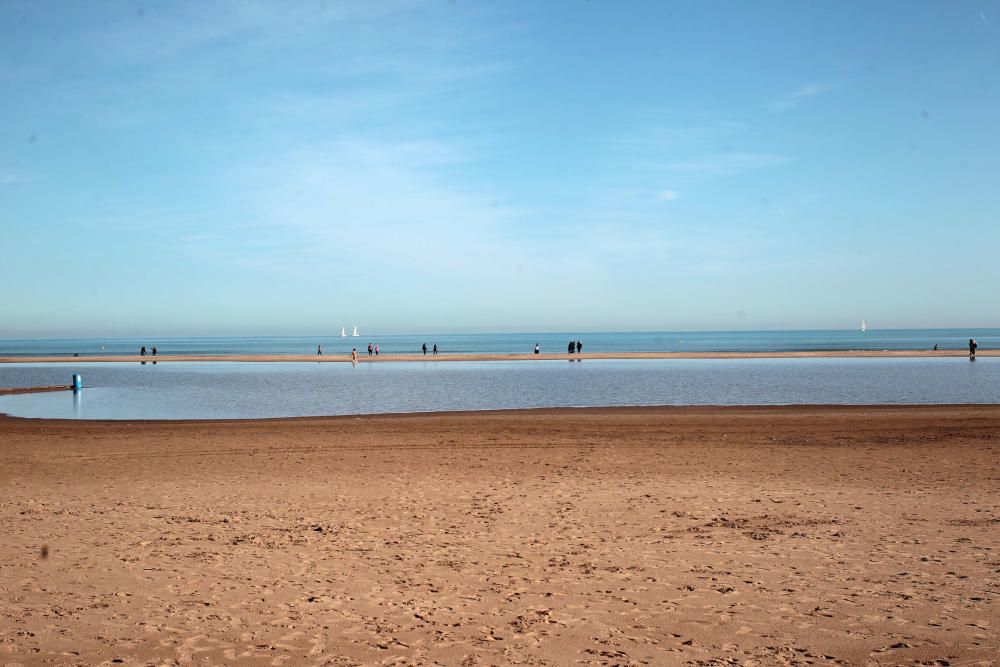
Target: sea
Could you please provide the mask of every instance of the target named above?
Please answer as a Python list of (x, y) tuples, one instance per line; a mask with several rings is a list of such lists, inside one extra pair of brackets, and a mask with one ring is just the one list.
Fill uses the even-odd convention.
[(975, 337), (982, 351), (1000, 345), (999, 329), (947, 330), (942, 329), (876, 331), (581, 333), (362, 336), (358, 338), (320, 337), (0, 340), (0, 356), (67, 356), (58, 363), (0, 363), (0, 387), (68, 385), (73, 374), (82, 374), (84, 390), (0, 396), (0, 413), (27, 418), (139, 420), (229, 419), (513, 409), (522, 408), (680, 405), (899, 404), (1000, 404), (1000, 357), (983, 356), (973, 361), (961, 357), (865, 358), (805, 358), (489, 361), (344, 363), (246, 362), (74, 362), (71, 354), (133, 354), (142, 346), (157, 346), (159, 355), (272, 354), (312, 354), (322, 344), (325, 356), (349, 353), (351, 347), (366, 348), (370, 340), (386, 353), (418, 354), (421, 343), (438, 344), (442, 354), (530, 352), (537, 341), (543, 351), (564, 352), (569, 340), (583, 340), (585, 352), (662, 351), (759, 351), (932, 349), (967, 349), (968, 338)]
[(565, 352), (570, 340), (584, 342), (584, 352), (754, 352), (930, 349), (936, 344), (942, 349), (966, 349), (970, 338), (975, 338), (982, 349), (1000, 347), (1000, 328), (969, 328), (965, 329), (901, 329), (867, 330), (734, 331), (608, 332), (429, 334), (379, 334), (362, 332), (359, 337), (331, 335), (297, 336), (160, 337), (16, 339), (0, 339), (0, 356), (107, 355), (135, 354), (143, 347), (157, 347), (158, 354), (209, 355), (240, 354), (313, 354), (320, 345), (326, 354), (349, 354), (352, 348), (365, 351), (370, 341), (387, 354), (419, 353), (422, 344), (437, 345), (442, 353), (485, 353), (502, 354), (531, 352), (537, 342), (543, 352)]

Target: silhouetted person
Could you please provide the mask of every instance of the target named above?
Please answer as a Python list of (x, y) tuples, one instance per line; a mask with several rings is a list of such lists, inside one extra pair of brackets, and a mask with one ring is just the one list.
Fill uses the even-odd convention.
[(576, 352), (578, 353), (582, 353), (582, 349), (583, 345), (581, 340), (577, 340), (576, 345)]
[(575, 353), (576, 349), (576, 344), (573, 340), (568, 343), (568, 354), (572, 354)]
[[(140, 352), (140, 356), (145, 356), (146, 354), (146, 347), (144, 346), (142, 346)], [(971, 345), (971, 340), (970, 343)]]
[(423, 343), (422, 346), (422, 352), (425, 357), (427, 355), (428, 349), (426, 343)]
[(157, 354), (157, 349), (154, 345), (154, 347), (152, 347), (151, 352), (152, 356), (156, 356)]
[(432, 352), (432, 356), (437, 356), (438, 354), (438, 345), (435, 343), (433, 346)]
[(969, 341), (969, 355), (970, 359), (975, 359), (976, 351), (978, 346), (975, 340), (970, 338)]
[(938, 344), (934, 344), (933, 349), (934, 351), (938, 351), (939, 347)]
[[(322, 350), (321, 345), (318, 345), (317, 348), (317, 356), (322, 356)], [(155, 355), (155, 350), (154, 353)]]
[(370, 342), (368, 346), (368, 355), (371, 356), (372, 356), (374, 348), (372, 343)]
[(534, 347), (534, 354), (540, 354), (540, 346), (538, 342), (537, 341)]

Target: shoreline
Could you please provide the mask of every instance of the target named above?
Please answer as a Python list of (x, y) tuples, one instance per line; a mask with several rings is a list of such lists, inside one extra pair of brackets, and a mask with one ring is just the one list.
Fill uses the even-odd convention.
[[(530, 361), (553, 360), (660, 360), (683, 359), (781, 359), (804, 358), (968, 358), (968, 351), (960, 350), (853, 350), (742, 352), (600, 352), (576, 354), (490, 353), (442, 353), (436, 356), (418, 354), (384, 354), (377, 356), (359, 355), (357, 363), (390, 362)], [(137, 355), (77, 356), (54, 355), (48, 356), (0, 356), (0, 364), (27, 363), (100, 363), (219, 362), (353, 363), (349, 355), (228, 354), (216, 355), (162, 354), (154, 357)], [(1000, 350), (979, 350), (976, 356), (991, 357), (1000, 356)]]
[[(626, 417), (639, 414), (684, 418), (714, 418), (727, 415), (773, 414), (777, 416), (804, 414), (834, 415), (839, 413), (860, 414), (878, 413), (882, 414), (907, 413), (922, 409), (995, 413), (1000, 420), (1000, 403), (838, 404), (834, 403), (818, 404), (798, 403), (794, 404), (716, 405), (621, 405), (566, 407), (527, 407), (462, 410), (443, 410), (420, 412), (399, 412), (235, 418), (229, 419), (212, 418), (206, 419), (68, 419), (44, 417), (23, 417), (0, 412), (0, 434), (6, 422), (29, 422), (40, 425), (93, 424), (116, 425), (116, 424), (157, 426), (184, 425), (292, 425), (304, 422), (334, 425), (338, 422), (397, 420), (465, 420), (483, 418), (517, 419), (578, 417), (583, 418)], [(57, 388), (15, 388), (15, 393), (31, 393), (72, 389), (71, 387)]]
[[(1000, 419), (1000, 403), (985, 403), (841, 404), (831, 403), (819, 404), (798, 403), (794, 404), (716, 405), (623, 405), (564, 407), (528, 407), (444, 411), (400, 412), (236, 418), (180, 419), (70, 419), (43, 417), (23, 417), (0, 412), (0, 435), (8, 422), (25, 422), (46, 426), (75, 424), (83, 426), (92, 424), (137, 426), (212, 425), (276, 426), (314, 423), (319, 426), (343, 423), (420, 420), (438, 421), (443, 420), (507, 419), (568, 418), (600, 419), (650, 414), (658, 417), (691, 418), (697, 419), (770, 414), (779, 418), (800, 415), (829, 415), (850, 417), (876, 413), (885, 415), (906, 414), (921, 409), (975, 413), (982, 412)], [(71, 390), (70, 386), (49, 388), (15, 388), (14, 393), (33, 393), (50, 391)]]

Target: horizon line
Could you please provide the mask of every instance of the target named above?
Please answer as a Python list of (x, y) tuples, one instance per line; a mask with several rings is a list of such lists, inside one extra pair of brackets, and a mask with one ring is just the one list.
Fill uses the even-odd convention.
[[(343, 336), (347, 338), (370, 338), (376, 336), (480, 336), (501, 335), (516, 336), (527, 335), (573, 335), (645, 334), (758, 333), (850, 332), (865, 334), (874, 332), (915, 331), (1000, 330), (1000, 326), (951, 326), (949, 327), (904, 327), (868, 328), (864, 333), (857, 328), (806, 328), (772, 329), (643, 329), (629, 330), (525, 331), (432, 332), (376, 333)], [(33, 340), (78, 340), (85, 339), (128, 340), (144, 338), (172, 339), (189, 338), (342, 338), (338, 333), (324, 333), (284, 334), (262, 333), (260, 334), (171, 334), (167, 335), (145, 334), (121, 335), (57, 336), (0, 336), (0, 341)]]

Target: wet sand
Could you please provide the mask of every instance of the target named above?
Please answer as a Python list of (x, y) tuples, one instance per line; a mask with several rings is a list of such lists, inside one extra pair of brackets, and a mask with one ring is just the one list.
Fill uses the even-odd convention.
[(57, 391), (68, 391), (73, 388), (69, 385), (63, 385), (61, 386), (22, 387), (0, 387), (0, 396), (7, 395), (34, 393), (54, 392)]
[[(511, 361), (589, 359), (738, 359), (783, 358), (901, 358), (968, 357), (966, 350), (863, 350), (751, 352), (628, 352), (568, 354), (532, 354), (443, 353), (438, 355), (406, 354), (384, 354), (371, 357), (359, 350), (358, 361), (362, 363), (399, 361), (408, 362), (488, 361)], [(134, 355), (80, 356), (61, 355), (53, 356), (12, 356), (0, 357), (0, 363), (38, 363), (149, 362), (314, 362), (351, 362), (350, 354), (330, 355), (245, 354), (205, 355), (162, 354), (155, 357)], [(976, 356), (1000, 356), (1000, 350), (980, 350)]]
[(310, 664), (749, 665), (800, 664), (944, 665), (993, 664), (1000, 652), (1000, 406), (924, 406), (916, 407), (635, 408), (217, 422), (70, 422), (0, 418), (0, 662), (31, 664)]

